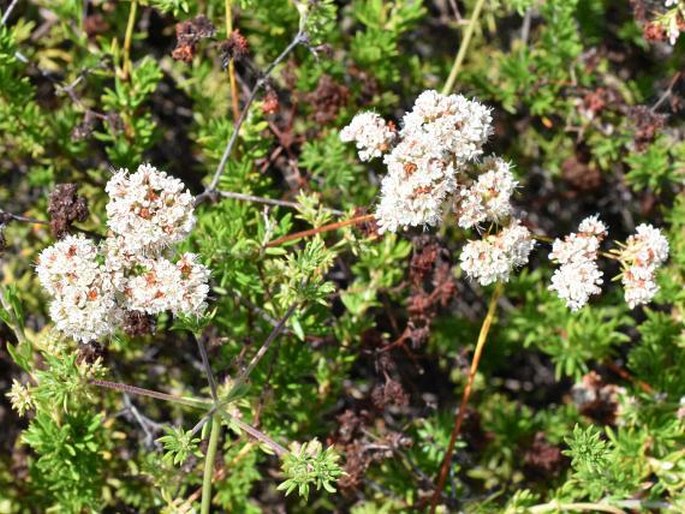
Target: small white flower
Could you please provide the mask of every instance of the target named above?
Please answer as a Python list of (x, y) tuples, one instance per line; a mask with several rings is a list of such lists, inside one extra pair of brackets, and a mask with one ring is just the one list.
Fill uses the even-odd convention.
[(589, 301), (590, 296), (601, 293), (600, 287), (603, 282), (602, 273), (598, 268), (595, 262), (591, 260), (580, 260), (576, 261), (571, 261), (563, 265), (554, 272), (549, 289), (557, 292), (559, 297), (565, 301), (567, 306), (573, 311), (577, 311)]
[(517, 219), (508, 227), (504, 228), (500, 234), (502, 244), (510, 259), (513, 268), (518, 268), (527, 264), (529, 260), (529, 256), (535, 245), (535, 242), (529, 229), (521, 224)]
[(155, 258), (143, 258), (138, 261), (134, 276), (129, 277), (125, 284), (123, 293), (126, 299), (126, 309), (145, 312), (149, 314), (155, 314), (169, 310), (177, 304), (177, 299), (180, 294), (182, 278), (180, 270), (170, 261), (162, 257)]
[(175, 304), (171, 306), (171, 310), (174, 314), (199, 315), (206, 309), (206, 301), (209, 290), (208, 282), (210, 277), (209, 269), (200, 262), (196, 254), (188, 253), (184, 253), (176, 264), (176, 266), (180, 273), (182, 286), (177, 297)]
[(82, 234), (77, 235), (69, 235), (51, 246), (43, 250), (39, 256), (36, 271), (40, 282), (44, 289), (51, 295), (62, 294), (65, 289), (73, 287), (80, 288), (88, 287), (100, 273), (100, 268), (97, 262), (98, 251), (96, 245)]
[(384, 161), (388, 168), (388, 173), (383, 179), (381, 186), (381, 199), (376, 214), (380, 232), (389, 231), (393, 232), (408, 226), (436, 225), (441, 221), (446, 200), (456, 189), (456, 171), (452, 163), (445, 159), (423, 140), (404, 139), (390, 153), (385, 156)]
[(624, 268), (621, 279), (625, 289), (625, 300), (631, 308), (651, 301), (659, 289), (655, 279), (656, 270), (667, 260), (669, 253), (669, 243), (660, 230), (648, 224), (640, 224), (636, 229), (636, 234), (629, 236), (623, 249), (619, 252), (618, 257)]
[(668, 240), (665, 238), (660, 230), (648, 224), (640, 224), (636, 229), (636, 234), (628, 237), (625, 247), (619, 257), (621, 261), (627, 262), (631, 265), (650, 268), (659, 266), (667, 260), (669, 253), (669, 247)]
[(578, 232), (567, 235), (563, 240), (555, 238), (549, 258), (562, 265), (554, 272), (549, 290), (556, 291), (558, 295), (572, 311), (576, 311), (583, 307), (589, 300), (590, 296), (600, 294), (603, 274), (598, 268), (596, 262), (601, 242), (607, 236), (607, 226), (599, 220), (598, 215), (585, 218), (579, 225)]
[(116, 302), (114, 291), (104, 272), (100, 279), (89, 288), (68, 288), (52, 300), (49, 311), (56, 328), (60, 331), (76, 340), (83, 342), (88, 342), (113, 333), (121, 324), (123, 312)]
[(173, 314), (199, 315), (206, 308), (205, 303), (209, 289), (208, 283), (209, 277), (209, 270), (199, 262), (197, 255), (190, 253), (185, 253), (175, 264), (163, 257), (140, 259), (129, 273), (135, 273), (123, 281), (123, 294), (126, 300), (126, 309), (154, 314), (170, 310)]
[(623, 272), (621, 277), (624, 288), (624, 299), (631, 309), (639, 305), (649, 303), (660, 289), (654, 278), (654, 270), (649, 268), (637, 266), (632, 266)]
[(579, 232), (587, 236), (594, 236), (602, 240), (608, 235), (608, 230), (606, 225), (599, 219), (598, 215), (594, 215), (586, 218), (579, 224), (578, 232)]
[(671, 45), (675, 45), (680, 33), (678, 25), (677, 15), (678, 14), (674, 13), (669, 16), (668, 21), (667, 34)]
[(479, 157), (482, 153), (482, 147), (490, 134), (492, 121), (491, 109), (474, 100), (470, 100), (461, 95), (443, 95), (433, 90), (427, 90), (420, 94), (416, 100), (413, 109), (403, 117), (401, 134), (402, 138), (426, 138), (435, 146), (450, 154), (457, 163), (464, 163)]
[(460, 255), (461, 267), (468, 276), (476, 280), (482, 285), (488, 285), (497, 281), (508, 281), (512, 269), (525, 265), (528, 261), (530, 252), (534, 246), (534, 241), (528, 229), (517, 222), (511, 226), (504, 228), (500, 233), (488, 236), (480, 240), (472, 240), (467, 242)]
[(378, 114), (371, 112), (363, 112), (356, 115), (348, 125), (341, 130), (340, 135), (340, 140), (344, 142), (355, 142), (360, 160), (367, 161), (380, 156), (388, 151), (396, 136), (396, 132), (393, 127), (384, 120)]
[(600, 244), (600, 240), (596, 237), (577, 233), (568, 234), (563, 240), (556, 238), (552, 246), (552, 251), (549, 255), (550, 259), (563, 265), (568, 263), (588, 260), (592, 261), (596, 259)]
[(111, 178), (105, 189), (111, 198), (107, 205), (108, 225), (114, 233), (124, 237), (123, 241), (128, 249), (133, 252), (148, 252), (155, 253), (167, 246), (179, 242), (185, 238), (193, 228), (195, 221), (193, 214), (194, 206), (194, 198), (187, 190), (182, 182), (145, 163), (134, 173), (129, 175), (128, 170), (122, 169)]
[(476, 226), (485, 221), (490, 221), (498, 223), (510, 216), (512, 209), (510, 198), (518, 183), (514, 178), (508, 163), (499, 157), (489, 155), (477, 168), (479, 175), (474, 184), (470, 188), (460, 190), (461, 201), (458, 207), (458, 224), (464, 228), (470, 228)]

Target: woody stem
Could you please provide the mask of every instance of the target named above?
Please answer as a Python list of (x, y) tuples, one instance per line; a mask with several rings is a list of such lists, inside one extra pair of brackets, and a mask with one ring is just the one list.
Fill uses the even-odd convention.
[(347, 226), (360, 224), (374, 219), (374, 214), (368, 214), (355, 217), (350, 219), (329, 224), (320, 227), (299, 232), (287, 235), (276, 239), (266, 244), (266, 246), (271, 247), (278, 246), (286, 242), (299, 239), (334, 230)]

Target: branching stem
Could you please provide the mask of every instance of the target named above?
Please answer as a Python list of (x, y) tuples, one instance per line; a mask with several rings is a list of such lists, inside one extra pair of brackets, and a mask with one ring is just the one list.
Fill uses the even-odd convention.
[(306, 35), (301, 29), (290, 43), (276, 59), (264, 70), (260, 79), (259, 78), (251, 91), (247, 101), (236, 123), (230, 138), (226, 146), (216, 170), (211, 180), (204, 193), (198, 196), (197, 202), (203, 201), (206, 198), (211, 197), (211, 193), (215, 192), (221, 175), (236, 144), (240, 130), (246, 119), (250, 108), (256, 97), (259, 91), (265, 84), (266, 80), (276, 67), (280, 63), (300, 44), (306, 41)]
[(359, 216), (349, 219), (325, 225), (320, 227), (299, 232), (287, 235), (276, 239), (268, 243), (266, 246), (271, 247), (278, 246), (286, 242), (312, 236), (317, 234), (339, 229), (347, 226), (360, 224), (374, 219), (374, 214), (368, 214)]
[(212, 400), (196, 398), (180, 397), (127, 384), (96, 379), (91, 379), (88, 383), (100, 387), (110, 389), (129, 394), (144, 396), (180, 404), (195, 408), (205, 409), (213, 404)]
[[(234, 199), (234, 200), (258, 203), (269, 205), (279, 206), (297, 209), (301, 208), (300, 203), (283, 200), (261, 197), (248, 194), (226, 191), (217, 191), (216, 194), (224, 198)], [(324, 210), (335, 215), (343, 215), (344, 212), (335, 209), (325, 208)]]

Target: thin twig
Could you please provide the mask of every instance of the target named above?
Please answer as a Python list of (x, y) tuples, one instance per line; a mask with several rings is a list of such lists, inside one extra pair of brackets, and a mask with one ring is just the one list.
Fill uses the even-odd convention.
[(12, 1), (3, 15), (1, 20), (0, 21), (0, 25), (5, 25), (9, 18), (13, 10), (18, 2), (18, 0), (12, 0)]
[[(231, 95), (231, 102), (234, 122), (238, 120), (240, 115), (237, 87), (235, 73), (235, 64), (233, 59), (231, 58), (228, 63), (228, 69), (229, 83)], [(232, 8), (232, 0), (225, 0), (225, 12), (226, 34), (226, 39), (231, 38), (233, 31)]]
[[(216, 194), (222, 197), (236, 200), (270, 205), (287, 207), (296, 209), (300, 209), (302, 207), (300, 203), (295, 202), (269, 198), (255, 196), (253, 195), (228, 191), (217, 191)], [(344, 215), (344, 212), (335, 209), (325, 208), (324, 210), (336, 215)]]
[(262, 77), (258, 79), (251, 91), (248, 99), (235, 126), (210, 183), (204, 192), (196, 198), (196, 202), (198, 203), (211, 197), (211, 193), (216, 191), (217, 185), (235, 145), (241, 128), (247, 117), (249, 110), (259, 91), (264, 85), (267, 79), (277, 65), (279, 65), (298, 45), (306, 41), (306, 35), (301, 29), (285, 49), (262, 73)]
[(312, 236), (317, 234), (334, 230), (348, 226), (360, 224), (374, 219), (374, 214), (360, 215), (350, 219), (324, 225), (324, 226), (295, 233), (280, 237), (266, 244), (266, 246), (271, 247), (278, 246), (286, 242)]
[(241, 430), (265, 444), (274, 451), (275, 454), (280, 458), (289, 453), (287, 449), (272, 439), (262, 432), (223, 411), (220, 411), (220, 415), (229, 418), (229, 422), (237, 426)]
[(215, 404), (218, 403), (218, 398), (216, 381), (212, 371), (207, 352), (204, 342), (203, 336), (195, 336), (198, 347), (201, 357), (202, 362), (207, 378), (209, 384), (210, 392), (212, 398)]
[(125, 393), (141, 396), (145, 396), (184, 405), (191, 407), (204, 409), (211, 405), (213, 401), (199, 398), (180, 397), (127, 384), (96, 379), (91, 379), (89, 383), (96, 386), (114, 390)]
[(486, 0), (477, 0), (477, 2), (466, 29), (457, 54), (448, 78), (443, 89), (443, 94), (449, 94), (453, 89), (459, 72), (463, 63), (465, 57), (478, 20), (485, 1)]
[(203, 417), (199, 421), (191, 431), (191, 435), (196, 435), (215, 413), (219, 412), (226, 406), (232, 402), (234, 394), (242, 384), (244, 384), (249, 376), (256, 366), (266, 353), (273, 342), (280, 333), (284, 330), (286, 322), (294, 312), (298, 305), (293, 305), (288, 310), (284, 316), (279, 320), (261, 347), (245, 369), (241, 374), (234, 382), (230, 391), (226, 396), (227, 400), (225, 400), (215, 403)]
[(147, 447), (153, 447), (155, 439), (153, 434), (148, 427), (152, 428), (156, 432), (162, 431), (165, 425), (160, 423), (158, 423), (142, 414), (132, 402), (130, 397), (127, 393), (123, 393), (123, 398), (126, 411), (130, 412), (143, 430), (146, 436), (144, 443)]
[(450, 467), (456, 441), (460, 433), (466, 410), (478, 368), (483, 349), (487, 340), (487, 337), (494, 318), (499, 298), (503, 290), (502, 284), (498, 283), (491, 297), (487, 314), (481, 327), (474, 353), (467, 381), (456, 416), (447, 451), (441, 465), (437, 485), (432, 497), (431, 504), (430, 513), (434, 514), (436, 510), (438, 502), (441, 496)]
[(286, 323), (295, 311), (299, 304), (292, 304), (273, 329), (256, 354), (247, 366), (234, 382), (231, 393), (228, 396), (230, 398), (233, 392), (237, 390), (247, 380), (254, 369), (267, 352), (273, 342), (283, 329)]
[(521, 40), (524, 47), (527, 46), (532, 22), (532, 17), (533, 9), (529, 7), (524, 14), (522, 26), (521, 31)]
[(682, 71), (678, 71), (671, 80), (667, 89), (660, 97), (650, 109), (650, 112), (654, 113), (660, 106), (660, 105), (670, 97), (676, 84), (682, 75)]
[(0, 226), (10, 221), (14, 221), (44, 225), (49, 225), (49, 222), (47, 221), (15, 214), (0, 209)]

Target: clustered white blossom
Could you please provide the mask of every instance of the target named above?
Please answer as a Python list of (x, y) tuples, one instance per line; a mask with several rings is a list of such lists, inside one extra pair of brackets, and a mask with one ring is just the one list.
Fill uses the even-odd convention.
[(608, 234), (606, 225), (595, 215), (584, 219), (579, 226), (578, 232), (570, 234), (563, 239), (555, 239), (549, 258), (561, 265), (555, 272), (551, 280), (550, 290), (556, 291), (560, 298), (564, 300), (569, 308), (574, 311), (578, 310), (588, 302), (590, 296), (601, 293), (601, 286), (603, 282), (603, 275), (596, 263), (601, 242)]
[[(497, 156), (483, 156), (482, 148), (492, 130), (490, 108), (460, 95), (444, 95), (430, 89), (418, 96), (412, 109), (403, 116), (399, 132), (376, 113), (366, 112), (358, 114), (339, 136), (343, 142), (355, 141), (363, 161), (382, 156), (388, 173), (382, 178), (380, 200), (375, 214), (379, 232), (394, 232), (412, 226), (435, 226), (441, 222), (449, 206), (453, 206), (459, 226), (466, 229), (486, 230), (481, 239), (467, 241), (460, 256), (461, 267), (468, 276), (483, 285), (509, 280), (512, 270), (525, 265), (535, 244), (533, 235), (514, 215), (510, 198), (518, 184), (507, 161)], [(549, 289), (554, 291), (575, 312), (586, 304), (591, 296), (600, 293), (604, 277), (597, 264), (600, 245), (608, 234), (606, 225), (595, 215), (584, 219), (576, 232), (554, 242), (549, 258), (560, 265), (553, 275)], [(618, 258), (625, 265), (622, 276), (626, 300), (631, 307), (649, 301), (658, 290), (653, 271), (668, 257), (668, 243), (658, 230), (642, 224), (628, 241)]]
[(349, 125), (342, 129), (340, 136), (341, 141), (346, 142), (355, 142), (357, 147), (360, 160), (367, 161), (379, 157), (389, 149), (396, 136), (396, 132), (393, 125), (388, 123), (377, 114), (372, 112), (363, 112), (358, 114), (354, 117)]
[(194, 224), (194, 200), (182, 182), (145, 163), (134, 174), (122, 169), (112, 177), (105, 188), (111, 198), (107, 205), (108, 223), (112, 233), (98, 245), (81, 234), (68, 236), (42, 251), (38, 259), (37, 274), (40, 282), (52, 299), (49, 311), (57, 329), (78, 341), (87, 342), (110, 334), (120, 327), (128, 311), (140, 311), (151, 315), (170, 310), (174, 314), (198, 315), (205, 309), (208, 290), (209, 271), (194, 254), (185, 253), (175, 263), (168, 259), (170, 246), (183, 240), (190, 232)]
[(458, 177), (466, 164), (481, 156), (482, 146), (491, 132), (491, 115), (488, 107), (459, 95), (444, 95), (432, 90), (422, 92), (416, 100), (412, 110), (404, 115), (399, 132), (375, 113), (366, 112), (358, 114), (340, 133), (341, 141), (356, 141), (360, 159), (365, 160), (385, 154), (384, 160), (388, 173), (382, 180), (380, 202), (376, 214), (379, 230), (393, 232), (409, 226), (437, 225), (441, 221), (446, 202), (454, 195), (458, 186)]
[(369, 154), (367, 148), (380, 150), (383, 142), (387, 152), (383, 158), (388, 174), (382, 179), (380, 201), (376, 211), (376, 218), (380, 232), (394, 232), (410, 226), (434, 226), (440, 223), (449, 204), (456, 205), (459, 226), (466, 228), (477, 227), (488, 221), (503, 227), (501, 232), (467, 244), (461, 257), (463, 270), (484, 285), (499, 280), (507, 280), (512, 269), (525, 264), (534, 244), (530, 232), (517, 221), (511, 219), (510, 197), (517, 185), (508, 163), (499, 157), (489, 156), (478, 162), (483, 153), (482, 148), (492, 130), (491, 109), (461, 95), (444, 95), (430, 89), (418, 96), (412, 109), (403, 116), (395, 146), (388, 150), (387, 126), (375, 113), (358, 114), (340, 134), (343, 141), (355, 140), (366, 153), (359, 156), (364, 161)]
[(106, 207), (109, 228), (117, 235), (125, 236), (122, 242), (130, 252), (150, 251), (154, 253), (168, 246), (179, 242), (186, 238), (194, 226), (195, 220), (193, 215), (194, 199), (180, 180), (169, 176), (148, 164), (139, 165), (136, 173), (130, 174), (124, 169), (118, 171), (108, 182), (105, 189), (111, 198)]
[(482, 163), (476, 166), (478, 177), (470, 187), (462, 188), (459, 193), (460, 198), (457, 205), (458, 223), (462, 228), (469, 228), (476, 227), (487, 221), (495, 223), (500, 223), (511, 215), (512, 209), (510, 199), (518, 183), (512, 174), (510, 164), (499, 157), (489, 156), (484, 159)]
[(648, 224), (641, 224), (636, 229), (636, 234), (630, 236), (620, 252), (618, 252), (618, 257), (624, 268), (621, 278), (625, 291), (625, 300), (631, 308), (641, 304), (648, 303), (660, 289), (655, 280), (655, 271), (667, 260), (669, 253), (669, 243), (660, 230)]
[(530, 231), (515, 220), (511, 225), (502, 229), (499, 233), (485, 236), (482, 240), (469, 240), (464, 247), (460, 256), (461, 266), (465, 273), (472, 278), (476, 279), (481, 285), (488, 285), (497, 281), (508, 282), (511, 270), (527, 264), (529, 255), (533, 248), (534, 244)]

